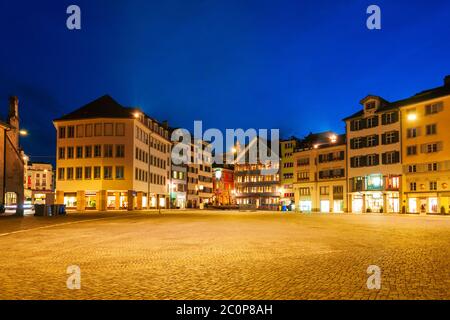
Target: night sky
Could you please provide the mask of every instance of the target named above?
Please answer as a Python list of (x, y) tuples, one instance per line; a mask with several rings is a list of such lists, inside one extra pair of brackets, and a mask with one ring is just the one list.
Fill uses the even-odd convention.
[[(107, 93), (125, 106), (139, 106), (148, 114), (160, 120), (168, 120), (171, 126), (192, 128), (194, 120), (204, 120), (204, 127), (227, 128), (280, 128), (284, 137), (325, 130), (344, 131), (343, 118), (358, 110), (359, 100), (369, 93), (394, 101), (411, 95), (421, 90), (442, 85), (443, 77), (450, 72), (450, 0), (395, 1), (255, 0), (200, 0), (129, 1), (101, 0), (41, 1), (0, 0), (0, 102), (2, 119), (6, 115), (9, 95), (19, 95), (22, 124), (31, 134), (21, 141), (25, 151), (35, 161), (55, 162), (55, 131), (51, 121)], [(372, 32), (366, 28), (366, 8), (371, 4), (380, 5), (382, 12), (382, 30)], [(82, 14), (82, 31), (71, 31), (66, 28), (66, 7), (71, 4), (80, 5)]]

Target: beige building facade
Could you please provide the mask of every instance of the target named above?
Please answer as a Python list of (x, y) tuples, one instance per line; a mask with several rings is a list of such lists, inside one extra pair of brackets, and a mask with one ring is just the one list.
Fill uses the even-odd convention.
[(138, 209), (167, 208), (170, 176), (170, 143), (167, 125), (161, 123), (149, 117), (137, 108), (125, 108), (108, 96), (104, 96), (83, 107), (54, 121), (57, 132), (57, 141), (56, 198), (57, 203), (64, 203), (67, 207), (81, 211), (93, 209), (102, 211), (112, 209)]
[(369, 95), (361, 101), (363, 109), (346, 119), (347, 145), (348, 189), (348, 198), (349, 210), (354, 213), (369, 212), (381, 212), (398, 213), (401, 209), (402, 172), (401, 157), (401, 128), (400, 113), (397, 107), (380, 97)]

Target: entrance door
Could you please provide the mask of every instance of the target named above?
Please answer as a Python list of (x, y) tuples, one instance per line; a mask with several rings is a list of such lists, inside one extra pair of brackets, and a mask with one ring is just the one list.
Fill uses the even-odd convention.
[(427, 209), (427, 199), (425, 198), (421, 198), (420, 201), (420, 213), (426, 213)]
[(427, 212), (433, 213), (437, 213), (438, 211), (438, 199), (436, 198), (429, 198), (429, 211)]
[(322, 213), (329, 213), (330, 211), (330, 201), (328, 200), (321, 200), (320, 203), (320, 209)]
[(418, 212), (417, 207), (417, 199), (415, 198), (409, 198), (408, 201), (408, 209), (409, 213), (416, 213)]

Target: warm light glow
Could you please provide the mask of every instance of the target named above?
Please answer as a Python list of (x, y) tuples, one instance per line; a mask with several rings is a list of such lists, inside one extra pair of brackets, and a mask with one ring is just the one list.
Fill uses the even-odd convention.
[(28, 161), (29, 159), (29, 157), (25, 155), (24, 154), (23, 159), (24, 161)]
[(135, 112), (134, 115), (135, 118), (139, 118), (140, 117), (140, 113), (139, 112)]
[(316, 149), (320, 146), (317, 144), (316, 144), (312, 147), (315, 149)]
[(413, 121), (417, 119), (417, 115), (415, 113), (411, 113), (407, 115), (407, 120), (409, 121)]
[(27, 136), (28, 135), (28, 131), (24, 129), (23, 129), (19, 131), (19, 134), (22, 136)]
[(237, 153), (237, 150), (234, 146), (231, 150), (232, 153)]
[(330, 138), (330, 139), (332, 143), (336, 143), (337, 139), (337, 136), (336, 135), (332, 135)]

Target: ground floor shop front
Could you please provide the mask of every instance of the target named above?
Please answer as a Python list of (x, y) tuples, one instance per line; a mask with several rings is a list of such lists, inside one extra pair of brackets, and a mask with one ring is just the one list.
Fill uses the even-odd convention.
[(426, 193), (420, 192), (409, 192), (405, 194), (406, 213), (429, 214), (446, 214), (450, 213), (450, 192), (431, 192)]
[(400, 193), (397, 191), (367, 191), (363, 192), (359, 192), (349, 193), (349, 211), (356, 213), (368, 213), (372, 212), (381, 213), (400, 213), (401, 211)]
[(130, 190), (100, 190), (98, 191), (82, 191), (72, 192), (56, 191), (56, 203), (64, 203), (67, 209), (75, 209), (80, 211), (89, 210), (97, 210), (101, 211), (110, 210), (136, 210), (149, 209), (168, 208), (169, 201), (167, 195), (150, 193), (150, 198), (146, 192), (142, 192)]

